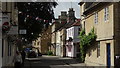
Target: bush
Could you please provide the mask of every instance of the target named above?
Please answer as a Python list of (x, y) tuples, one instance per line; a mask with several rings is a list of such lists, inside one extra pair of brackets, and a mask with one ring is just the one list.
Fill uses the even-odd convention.
[(53, 52), (52, 51), (48, 51), (47, 54), (48, 55), (53, 55)]

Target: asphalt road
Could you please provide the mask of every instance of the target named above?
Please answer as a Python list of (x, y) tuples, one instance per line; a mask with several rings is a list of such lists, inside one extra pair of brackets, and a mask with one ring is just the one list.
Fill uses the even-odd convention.
[(54, 56), (42, 56), (44, 57), (34, 58), (27, 58), (24, 64), (24, 67), (21, 68), (84, 68), (85, 67), (84, 64), (78, 63), (75, 59), (67, 58), (61, 58)]

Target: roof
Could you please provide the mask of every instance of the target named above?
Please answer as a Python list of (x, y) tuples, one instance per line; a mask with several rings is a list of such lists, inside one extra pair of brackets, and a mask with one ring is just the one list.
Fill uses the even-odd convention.
[(71, 25), (73, 26), (80, 26), (80, 22), (76, 22)]
[(83, 3), (82, 1), (78, 3), (78, 5), (82, 5), (84, 2)]
[(71, 26), (80, 26), (80, 20), (82, 19), (76, 19), (76, 23), (75, 21)]

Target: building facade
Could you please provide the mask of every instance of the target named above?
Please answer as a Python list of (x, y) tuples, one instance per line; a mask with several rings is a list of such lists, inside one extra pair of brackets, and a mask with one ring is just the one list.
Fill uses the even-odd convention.
[(43, 31), (41, 35), (41, 47), (40, 45), (41, 49), (42, 50), (40, 50), (42, 54), (47, 54), (48, 50), (49, 52), (49, 48), (51, 45), (51, 25), (49, 25), (48, 28), (43, 29)]
[[(68, 15), (66, 11), (61, 11), (61, 14), (58, 18), (58, 20), (59, 24), (55, 23), (57, 24), (56, 28), (54, 22), (53, 25), (54, 29), (52, 29), (53, 31), (52, 30), (53, 36), (52, 35), (53, 38), (52, 39), (56, 41), (54, 42), (55, 41), (51, 41), (55, 43), (54, 45), (56, 50), (56, 55), (61, 57), (65, 57), (67, 52), (66, 51), (66, 38), (67, 34), (66, 29), (72, 25), (75, 21), (75, 17), (74, 12), (76, 12), (72, 9), (74, 8), (69, 8)], [(56, 39), (53, 39), (54, 38)]]
[(60, 56), (61, 55), (61, 51), (60, 38), (60, 31), (58, 29), (56, 32), (56, 56)]
[(67, 28), (66, 31), (67, 35), (66, 33), (66, 56), (71, 57), (77, 57), (80, 51), (79, 43), (80, 41), (79, 37), (80, 29), (80, 22), (76, 22), (72, 24), (71, 27)]
[(60, 49), (60, 53), (61, 51), (60, 56), (62, 57), (66, 57), (66, 50), (65, 45), (66, 39), (65, 41), (66, 37), (66, 30), (67, 29), (63, 28), (61, 29), (60, 30), (60, 46), (61, 44)]
[(119, 35), (120, 31), (119, 33), (120, 27), (119, 29), (120, 23), (119, 25), (120, 20), (119, 19), (120, 17), (119, 12), (120, 14), (119, 6), (120, 8), (120, 4), (119, 2), (109, 3), (110, 2), (106, 3), (102, 2), (103, 3), (95, 3), (91, 2), (89, 3), (85, 2), (81, 2), (80, 4), (81, 10), (82, 26), (85, 30), (86, 34), (88, 34), (94, 26), (94, 29), (97, 36), (96, 43), (89, 48), (86, 54), (85, 61), (86, 64), (92, 66), (109, 66), (107, 67), (118, 65), (119, 58), (115, 58), (120, 55), (119, 51), (120, 52), (119, 48), (120, 48), (119, 43), (120, 39), (119, 41), (120, 33)]
[(64, 57), (65, 55), (65, 41), (66, 35), (65, 37), (66, 30), (65, 32), (65, 27), (64, 27), (67, 21), (67, 12), (65, 11), (61, 11), (61, 14), (58, 19), (59, 23), (59, 24), (56, 30), (57, 31), (56, 34), (56, 42), (58, 41), (59, 41), (59, 45), (57, 45), (57, 42), (56, 45), (56, 55), (58, 52), (59, 55), (57, 56)]
[(51, 33), (51, 42), (50, 51), (52, 51), (54, 55), (58, 54), (56, 52), (56, 50), (60, 49), (58, 48), (60, 44), (57, 46), (58, 49), (56, 49), (56, 41), (59, 43), (59, 40), (57, 41), (57, 37), (59, 39), (59, 34), (58, 37), (57, 36), (57, 31), (60, 24), (58, 19), (55, 19), (52, 24), (51, 27), (52, 32)]
[(41, 34), (40, 36), (37, 40), (33, 41), (32, 42), (32, 50), (36, 52), (37, 53), (41, 53), (42, 52), (41, 49)]
[[(2, 63), (0, 67), (11, 66), (13, 66), (13, 60), (15, 53), (17, 49), (18, 35), (18, 12), (17, 8), (16, 3), (8, 2), (0, 2), (1, 3), (1, 7), (0, 8), (2, 8), (1, 11), (1, 17), (0, 15), (2, 22), (2, 28), (1, 26), (2, 30), (2, 37), (1, 41), (2, 45), (0, 48), (2, 48), (0, 50), (2, 50), (1, 53), (2, 57), (1, 55), (2, 61)], [(8, 28), (3, 28), (6, 27)]]

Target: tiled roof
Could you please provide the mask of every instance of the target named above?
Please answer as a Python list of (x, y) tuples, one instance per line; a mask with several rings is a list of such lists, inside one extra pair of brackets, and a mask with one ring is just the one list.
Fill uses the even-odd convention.
[(73, 26), (80, 26), (80, 22), (76, 22), (71, 25)]

